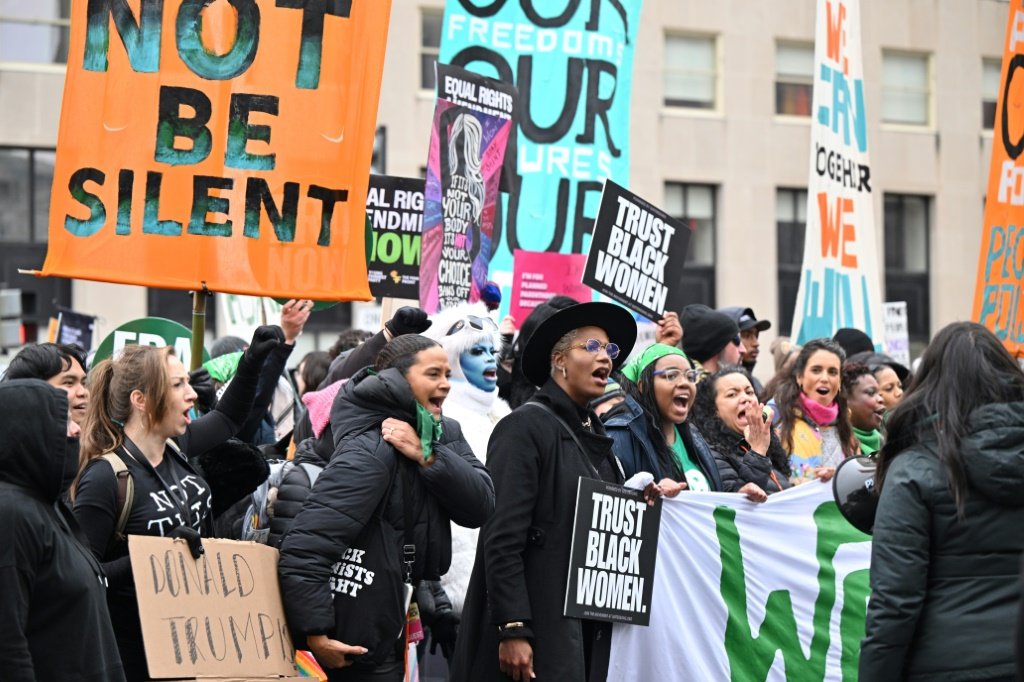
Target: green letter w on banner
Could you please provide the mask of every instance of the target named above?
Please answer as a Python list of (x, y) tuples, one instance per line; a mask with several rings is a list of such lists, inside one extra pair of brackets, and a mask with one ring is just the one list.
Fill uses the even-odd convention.
[[(793, 682), (821, 682), (825, 679), (827, 654), (831, 643), (830, 625), (837, 592), (834, 560), (838, 549), (842, 544), (864, 542), (870, 538), (855, 529), (841, 517), (834, 503), (821, 504), (815, 511), (817, 576), (818, 592), (814, 605), (812, 623), (813, 631), (809, 658), (805, 656), (800, 641), (790, 593), (784, 589), (769, 593), (765, 609), (765, 618), (756, 638), (748, 620), (748, 596), (735, 509), (719, 506), (714, 513), (722, 567), (721, 594), (728, 611), (725, 644), (733, 682), (764, 682), (778, 651), (782, 652), (787, 680)], [(860, 569), (849, 573), (843, 581), (844, 600), (840, 614), (841, 658), (842, 680), (857, 680), (860, 641), (864, 634), (866, 602), (869, 591), (868, 570)]]

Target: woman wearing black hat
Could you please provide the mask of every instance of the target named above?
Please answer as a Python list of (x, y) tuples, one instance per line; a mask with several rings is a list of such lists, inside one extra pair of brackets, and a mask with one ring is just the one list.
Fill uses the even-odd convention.
[(604, 624), (562, 616), (579, 477), (622, 483), (624, 477), (599, 419), (587, 406), (591, 400), (603, 394), (611, 371), (626, 359), (638, 333), (631, 313), (610, 303), (584, 303), (561, 310), (544, 321), (531, 336), (523, 356), (523, 371), (532, 382), (542, 386), (535, 397), (498, 423), (490, 438), (487, 457), (495, 487), (495, 512), (482, 531), (465, 605), (453, 671), (453, 680), (464, 681), (551, 679), (569, 681), (604, 678), (610, 629)]

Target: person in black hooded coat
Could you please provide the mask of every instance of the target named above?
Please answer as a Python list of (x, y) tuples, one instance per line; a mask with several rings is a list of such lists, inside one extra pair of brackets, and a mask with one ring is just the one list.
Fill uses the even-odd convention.
[[(361, 369), (341, 390), (332, 407), (331, 424), (337, 449), (282, 541), (279, 567), (281, 591), (290, 630), (313, 652), (331, 680), (401, 680), (404, 672), (403, 639), (343, 643), (335, 638), (343, 619), (353, 615), (335, 602), (348, 594), (341, 585), (332, 592), (332, 572), (379, 508), (382, 519), (401, 536), (406, 528), (403, 494), (405, 476), (410, 476), (414, 526), (415, 560), (412, 567), (412, 581), (438, 580), (448, 569), (451, 558), (450, 522), (476, 528), (485, 522), (494, 509), (494, 489), (486, 468), (473, 454), (456, 421), (440, 417), (440, 406), (449, 389), (447, 353), (436, 342), (417, 335), (404, 335), (392, 340), (379, 354), (375, 368)], [(393, 618), (400, 626), (405, 616), (375, 609), (364, 614), (387, 626)], [(368, 654), (374, 659), (352, 661), (346, 657)]]
[(39, 679), (66, 682), (116, 682), (125, 680), (106, 603), (105, 576), (96, 558), (77, 540), (74, 520), (60, 499), (67, 458), (77, 457), (77, 449), (69, 444), (68, 394), (34, 378), (0, 382), (0, 519), (0, 659), (4, 664), (3, 679), (8, 682), (34, 682)]

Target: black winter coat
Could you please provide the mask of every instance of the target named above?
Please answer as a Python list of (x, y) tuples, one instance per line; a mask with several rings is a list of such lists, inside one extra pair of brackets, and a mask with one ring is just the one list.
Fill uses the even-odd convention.
[[(407, 459), (381, 438), (380, 425), (388, 416), (416, 425), (415, 401), (408, 384), (397, 369), (388, 369), (374, 375), (367, 369), (358, 373), (342, 389), (332, 406), (331, 421), (337, 448), (283, 540), (278, 570), (288, 625), (298, 635), (332, 634), (335, 630), (335, 615), (329, 583), (332, 566), (341, 560), (343, 552), (355, 542), (387, 491), (391, 490), (381, 516), (400, 533), (404, 532), (402, 485), (390, 485)], [(434, 445), (434, 461), (429, 467), (417, 467), (412, 495), (415, 517), (414, 541), (417, 549), (412, 579), (437, 580), (448, 569), (451, 558), (451, 521), (466, 527), (480, 527), (495, 508), (493, 485), (484, 465), (474, 456), (456, 421), (444, 418), (443, 435)]]
[[(621, 462), (626, 479), (642, 471), (650, 472), (656, 481), (672, 476), (672, 472), (663, 470), (657, 452), (649, 434), (649, 425), (641, 407), (633, 398), (628, 397), (605, 422), (607, 432), (614, 442), (614, 452)], [(685, 422), (677, 427), (687, 451), (704, 474), (712, 491), (722, 491), (722, 482), (713, 453), (697, 430), (690, 424)]]
[(1024, 402), (986, 405), (969, 416), (969, 435), (960, 442), (969, 486), (963, 518), (959, 519), (943, 465), (936, 454), (936, 441), (927, 439), (893, 458), (881, 490), (874, 527), (870, 573), (872, 592), (868, 605), (866, 631), (860, 658), (860, 679), (876, 681), (909, 679), (932, 682), (968, 680), (1012, 679), (1016, 671), (1013, 635), (1021, 593), (1018, 574), (1024, 542)]
[(304, 464), (311, 465), (324, 469), (328, 465), (334, 449), (332, 432), (328, 426), (320, 438), (312, 437), (305, 439), (298, 444), (293, 460), (293, 464), (281, 480), (274, 505), (274, 512), (270, 520), (269, 532), (267, 544), (279, 548), (283, 537), (300, 511), (313, 486)]
[(528, 626), (511, 635), (529, 638), (533, 649), (533, 666), (539, 680), (582, 681), (585, 675), (582, 620), (563, 615), (579, 477), (595, 477), (585, 458), (604, 461), (615, 471), (614, 482), (624, 482), (611, 450), (612, 444), (594, 412), (588, 412), (594, 431), (581, 427), (581, 411), (553, 381), (548, 381), (532, 399), (548, 405), (572, 427), (588, 453), (580, 453), (571, 436), (552, 416), (526, 403), (498, 422), (490, 438), (487, 458), (496, 489), (496, 512), (482, 530), (462, 616), (452, 673), (453, 682), (484, 682), (510, 679), (499, 671), (497, 625), (521, 620)]
[(68, 413), (66, 393), (37, 380), (13, 380), (0, 383), (0, 636), (0, 658), (5, 666), (1, 678), (7, 682), (31, 682), (56, 679), (65, 682), (123, 682), (124, 676), (106, 604), (105, 578), (98, 562), (75, 537), (72, 516), (59, 500), (66, 459), (78, 453), (65, 438)]

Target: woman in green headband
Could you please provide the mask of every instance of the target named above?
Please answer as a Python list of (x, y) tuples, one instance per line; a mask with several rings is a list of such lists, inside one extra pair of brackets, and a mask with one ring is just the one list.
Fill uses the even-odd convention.
[(614, 439), (614, 451), (621, 463), (627, 478), (641, 471), (652, 473), (666, 495), (672, 496), (681, 490), (714, 491), (721, 489), (721, 481), (712, 453), (696, 430), (685, 423), (695, 396), (698, 373), (682, 350), (670, 345), (655, 343), (621, 369), (622, 384), (627, 396), (625, 401), (604, 416), (607, 433)]
[[(402, 595), (401, 585), (386, 583), (388, 569), (401, 569), (403, 544), (413, 544), (415, 557), (407, 581), (437, 580), (448, 570), (451, 558), (451, 521), (466, 527), (480, 527), (494, 510), (494, 490), (489, 474), (468, 445), (457, 422), (442, 417), (441, 409), (448, 392), (450, 370), (446, 351), (436, 342), (419, 335), (397, 336), (380, 351), (375, 366), (362, 369), (342, 387), (330, 411), (336, 451), (309, 494), (280, 548), (279, 573), (283, 601), (291, 630), (305, 639), (296, 644), (310, 648), (332, 681), (346, 665), (380, 680), (401, 680), (404, 663), (399, 640), (407, 605), (356, 598), (372, 583), (385, 582), (385, 595)], [(383, 565), (371, 563), (389, 555), (374, 541), (381, 536), (396, 540), (391, 559)], [(412, 519), (412, 534), (406, 534), (407, 519)], [(360, 557), (359, 566), (352, 565), (352, 556)], [(371, 568), (370, 580), (360, 579)]]

